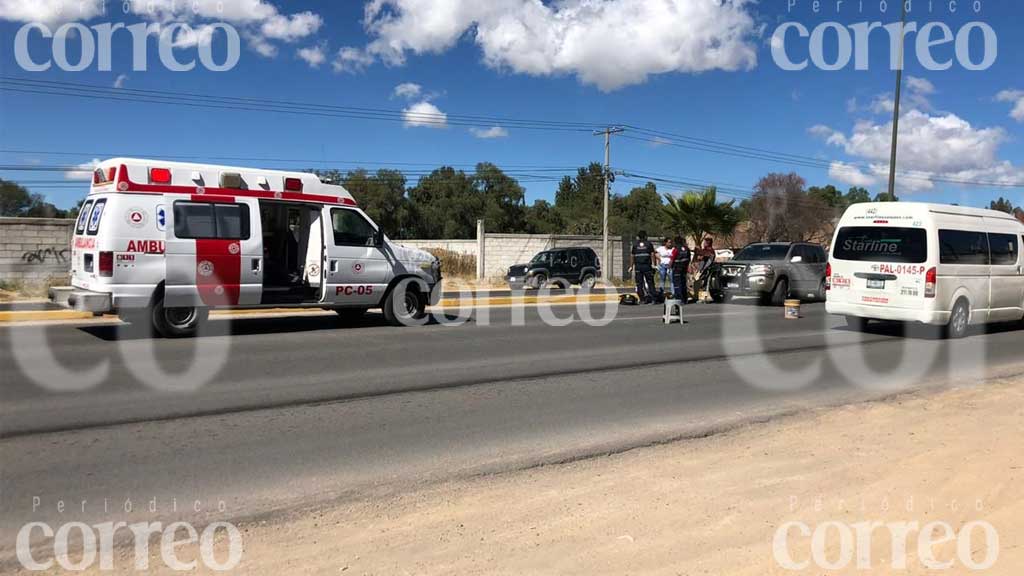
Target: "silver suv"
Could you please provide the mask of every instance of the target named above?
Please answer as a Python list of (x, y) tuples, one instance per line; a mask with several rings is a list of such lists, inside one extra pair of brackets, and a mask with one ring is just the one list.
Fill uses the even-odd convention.
[(807, 243), (758, 243), (747, 246), (731, 261), (722, 263), (719, 281), (724, 299), (728, 300), (735, 296), (758, 296), (763, 303), (780, 306), (789, 298), (816, 300), (825, 300), (825, 280), (827, 261), (827, 253), (821, 245)]

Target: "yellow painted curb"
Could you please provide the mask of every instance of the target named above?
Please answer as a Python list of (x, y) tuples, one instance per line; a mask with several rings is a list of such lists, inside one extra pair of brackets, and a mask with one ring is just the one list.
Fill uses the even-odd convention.
[[(619, 301), (619, 294), (597, 294), (585, 296), (572, 295), (545, 297), (536, 296), (481, 298), (463, 300), (459, 299), (445, 299), (440, 301), (437, 308), (455, 308), (467, 305), (471, 307), (553, 304), (598, 303)], [(92, 313), (69, 310), (52, 310), (50, 311), (0, 311), (0, 324), (27, 322), (66, 321), (88, 320), (95, 318)], [(220, 317), (301, 314), (316, 313), (320, 311), (316, 308), (280, 308), (278, 309), (250, 309), (213, 311), (213, 316)], [(107, 315), (103, 318), (115, 318), (115, 315)]]

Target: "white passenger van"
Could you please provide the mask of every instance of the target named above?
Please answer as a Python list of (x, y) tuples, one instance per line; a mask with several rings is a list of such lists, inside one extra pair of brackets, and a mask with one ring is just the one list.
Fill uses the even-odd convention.
[(914, 322), (945, 327), (948, 337), (962, 338), (971, 324), (1024, 320), (1024, 263), (1021, 253), (1024, 242), (1024, 224), (1003, 212), (944, 205), (899, 202), (855, 204), (845, 212), (834, 236), (827, 273), (827, 309), (828, 313), (846, 316), (851, 327), (862, 328), (869, 319)]
[(82, 207), (72, 240), (72, 286), (50, 290), (51, 300), (80, 311), (118, 314), (125, 321), (150, 323), (164, 337), (192, 336), (211, 308), (319, 308), (335, 310), (345, 318), (354, 318), (373, 308), (382, 308), (387, 321), (397, 325), (422, 317), (426, 306), (438, 303), (441, 290), (440, 262), (428, 253), (392, 243), (361, 209), (343, 187), (324, 182), (315, 174), (123, 158), (103, 161), (94, 172), (91, 190)]

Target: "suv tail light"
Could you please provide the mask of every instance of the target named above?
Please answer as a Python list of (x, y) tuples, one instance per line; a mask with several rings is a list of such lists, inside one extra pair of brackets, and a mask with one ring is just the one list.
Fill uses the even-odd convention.
[(831, 289), (832, 268), (830, 263), (826, 264), (825, 279), (825, 290), (827, 291)]
[(99, 253), (98, 268), (98, 273), (100, 277), (113, 277), (114, 261), (113, 252), (105, 251)]
[(926, 272), (925, 294), (924, 294), (925, 298), (936, 298), (937, 273), (937, 269), (933, 267)]

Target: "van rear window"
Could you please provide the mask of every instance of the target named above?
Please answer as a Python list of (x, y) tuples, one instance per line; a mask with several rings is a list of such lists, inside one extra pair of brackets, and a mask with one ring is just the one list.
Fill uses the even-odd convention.
[(88, 235), (97, 235), (99, 228), (107, 201), (104, 198), (96, 201), (91, 212), (87, 230)]
[(76, 234), (81, 234), (85, 233), (87, 223), (90, 217), (91, 211), (93, 204), (93, 200), (88, 200), (81, 206), (78, 220), (76, 224)]
[(846, 227), (839, 230), (833, 252), (833, 257), (840, 260), (891, 263), (924, 263), (927, 259), (927, 233), (925, 229), (917, 228), (875, 227)]

